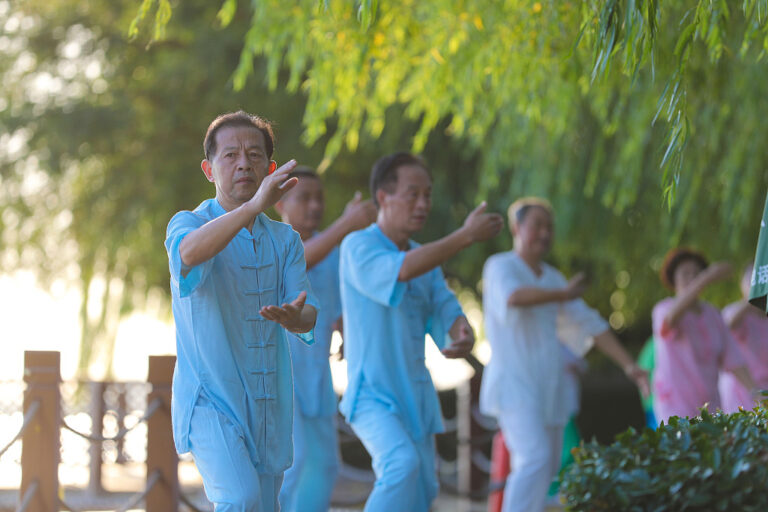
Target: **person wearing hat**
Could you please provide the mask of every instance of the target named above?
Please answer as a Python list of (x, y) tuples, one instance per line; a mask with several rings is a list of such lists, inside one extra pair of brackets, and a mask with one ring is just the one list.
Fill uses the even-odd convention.
[(660, 277), (666, 287), (674, 292), (674, 296), (666, 298), (655, 305), (652, 312), (653, 334), (655, 341), (655, 367), (653, 376), (654, 412), (657, 420), (667, 422), (671, 416), (690, 417), (699, 416), (699, 408), (706, 407), (711, 413), (721, 406), (718, 388), (718, 373), (722, 370), (730, 371), (742, 385), (754, 393), (755, 384), (743, 358), (730, 333), (718, 308), (699, 298), (704, 290), (713, 283), (726, 279), (732, 272), (730, 264), (725, 262), (709, 264), (700, 252), (687, 248), (676, 248), (669, 251), (661, 268)]
[[(723, 315), (732, 335), (743, 355), (750, 372), (760, 390), (768, 389), (768, 319), (763, 311), (748, 302), (752, 274), (754, 265), (750, 263), (745, 269), (740, 283), (743, 299), (727, 306), (723, 310)], [(741, 407), (749, 409), (755, 406), (754, 396), (749, 389), (745, 388), (731, 372), (722, 372), (720, 376), (719, 387), (723, 412), (735, 412)]]

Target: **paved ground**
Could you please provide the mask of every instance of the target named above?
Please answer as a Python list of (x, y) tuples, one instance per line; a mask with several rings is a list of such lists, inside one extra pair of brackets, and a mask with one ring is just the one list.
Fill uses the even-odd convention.
[[(63, 500), (77, 512), (83, 510), (109, 512), (117, 510), (139, 492), (145, 485), (144, 465), (138, 463), (121, 464), (104, 464), (102, 471), (105, 492), (100, 494), (89, 493), (84, 488), (86, 482), (63, 486)], [(349, 470), (349, 474), (341, 474), (334, 491), (331, 512), (346, 512), (361, 511), (372, 484), (369, 473)], [(203, 512), (213, 512), (213, 507), (207, 500), (202, 489), (199, 474), (192, 462), (181, 462), (179, 466), (179, 476), (183, 494)], [(443, 491), (433, 503), (432, 512), (484, 512), (488, 509), (485, 501), (470, 501)], [(0, 512), (15, 511), (18, 501), (18, 490), (13, 488), (0, 489)], [(548, 512), (559, 512), (562, 508), (550, 508)], [(142, 511), (143, 507), (131, 510)], [(181, 511), (186, 512), (186, 507), (182, 507)], [(7, 486), (8, 482), (2, 482)]]

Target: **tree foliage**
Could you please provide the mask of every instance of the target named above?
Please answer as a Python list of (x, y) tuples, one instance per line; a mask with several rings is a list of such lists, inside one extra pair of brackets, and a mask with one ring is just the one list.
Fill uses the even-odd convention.
[[(714, 257), (746, 261), (753, 251), (762, 195), (768, 181), (768, 157), (759, 135), (768, 128), (768, 105), (762, 90), (767, 71), (762, 57), (768, 44), (765, 1), (749, 0), (736, 4), (713, 0), (659, 2), (655, 0), (506, 1), (478, 3), (462, 0), (394, 1), (305, 0), (298, 2), (224, 0), (217, 18), (224, 24), (243, 16), (250, 18), (233, 84), (239, 89), (266, 81), (270, 88), (304, 92), (307, 102), (303, 117), (305, 143), (312, 144), (326, 136), (324, 166), (344, 148), (352, 152), (377, 140), (395, 111), (412, 123), (411, 148), (424, 153), (431, 137), (448, 137), (471, 167), (452, 166), (451, 177), (471, 173), (476, 179), (476, 198), (488, 197), (501, 210), (516, 196), (533, 193), (547, 196), (556, 204), (561, 235), (559, 253), (570, 269), (585, 264), (603, 270), (613, 268), (609, 281), (622, 269), (653, 283), (638, 290), (645, 296), (630, 298), (645, 305), (659, 294), (653, 273), (667, 247), (680, 243), (698, 245)], [(253, 63), (264, 59), (267, 64), (265, 75), (253, 72)], [(663, 198), (668, 199), (669, 213), (663, 210)]]
[[(175, 210), (192, 208), (213, 191), (199, 170), (203, 132), (214, 115), (241, 107), (277, 121), (277, 160), (292, 158), (325, 169), (330, 215), (338, 214), (355, 189), (365, 189), (371, 164), (380, 155), (409, 147), (423, 153), (435, 171), (433, 218), (420, 240), (429, 240), (453, 230), (481, 197), (499, 212), (521, 194), (542, 194), (556, 203), (558, 232), (554, 258), (567, 273), (586, 268), (594, 281), (587, 299), (622, 326), (646, 335), (649, 308), (663, 294), (654, 273), (666, 248), (681, 241), (704, 248), (711, 257), (745, 261), (752, 251), (766, 182), (766, 152), (759, 135), (768, 129), (768, 105), (761, 88), (767, 77), (758, 46), (762, 20), (742, 51), (748, 17), (738, 8), (716, 18), (722, 49), (713, 60), (709, 36), (693, 37), (677, 94), (685, 105), (686, 147), (676, 176), (677, 198), (669, 213), (663, 206), (664, 179), (660, 167), (669, 141), (668, 101), (653, 124), (679, 62), (674, 52), (686, 10), (685, 2), (485, 2), (450, 0), (252, 2), (156, 1), (0, 1), (0, 14), (8, 15), (0, 36), (0, 224), (3, 270), (31, 267), (45, 280), (64, 278), (83, 288), (83, 369), (95, 358), (92, 347), (108, 349), (117, 317), (135, 307), (145, 307), (147, 294), (167, 289), (167, 261), (162, 245), (166, 223)], [(511, 246), (508, 234), (469, 250), (447, 264), (446, 273), (463, 287), (475, 289), (485, 257)], [(735, 287), (722, 287), (714, 297), (722, 302), (734, 294)], [(613, 47), (600, 46), (612, 28), (616, 31)], [(603, 19), (601, 12), (611, 4), (617, 9)]]

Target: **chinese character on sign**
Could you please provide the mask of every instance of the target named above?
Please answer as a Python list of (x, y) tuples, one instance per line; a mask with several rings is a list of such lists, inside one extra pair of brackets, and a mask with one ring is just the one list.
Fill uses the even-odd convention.
[(763, 265), (758, 267), (756, 271), (757, 283), (760, 284), (768, 284), (768, 265)]

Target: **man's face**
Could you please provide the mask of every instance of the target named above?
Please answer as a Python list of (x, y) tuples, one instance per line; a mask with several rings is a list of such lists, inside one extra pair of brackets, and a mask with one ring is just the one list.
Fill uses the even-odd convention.
[(552, 245), (554, 234), (554, 222), (552, 216), (546, 209), (539, 206), (531, 206), (527, 211), (521, 222), (516, 225), (514, 235), (523, 248), (539, 258), (543, 258), (549, 251)]
[(422, 166), (410, 164), (401, 166), (397, 170), (397, 181), (395, 190), (391, 194), (381, 190), (377, 197), (380, 207), (380, 213), (386, 223), (395, 229), (409, 233), (416, 233), (422, 229), (426, 221), (431, 208), (431, 200), (432, 182), (428, 173)]
[(321, 180), (310, 177), (300, 176), (297, 185), (286, 194), (280, 203), (280, 212), (284, 221), (290, 224), (300, 233), (312, 233), (320, 227), (324, 212), (324, 193)]
[(254, 127), (246, 126), (226, 126), (219, 129), (216, 133), (216, 154), (211, 156), (211, 160), (204, 160), (202, 166), (207, 178), (216, 185), (217, 197), (225, 208), (231, 209), (245, 203), (253, 197), (263, 180), (267, 176), (270, 162), (266, 149), (265, 139), (263, 133)]

